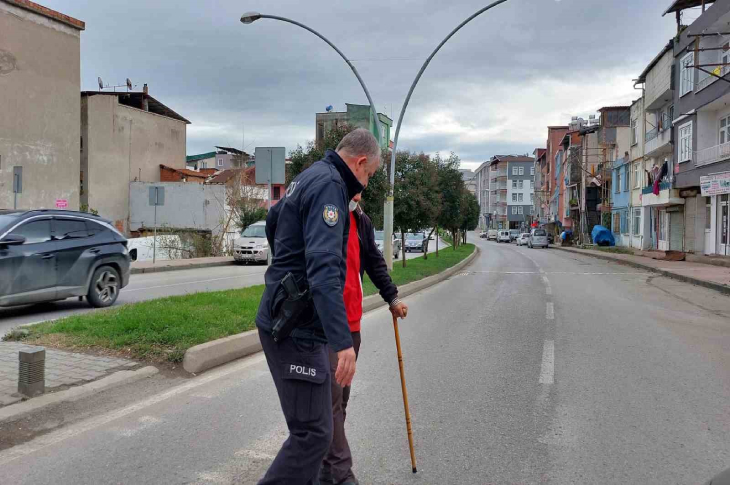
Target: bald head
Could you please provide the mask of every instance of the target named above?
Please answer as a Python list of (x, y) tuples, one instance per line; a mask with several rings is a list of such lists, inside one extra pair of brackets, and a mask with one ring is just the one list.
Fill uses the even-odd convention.
[(335, 151), (345, 162), (363, 186), (367, 186), (370, 177), (372, 177), (380, 166), (380, 159), (381, 151), (379, 143), (369, 130), (358, 128), (345, 136), (338, 145)]

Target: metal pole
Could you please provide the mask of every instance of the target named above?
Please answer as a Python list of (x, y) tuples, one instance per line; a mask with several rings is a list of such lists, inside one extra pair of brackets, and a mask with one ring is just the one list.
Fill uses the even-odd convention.
[(390, 185), (384, 208), (384, 256), (389, 269), (392, 269), (392, 244), (393, 220), (393, 207), (395, 164), (397, 147), (401, 125), (407, 107), (413, 92), (423, 73), (430, 63), (433, 58), (445, 43), (463, 27), (472, 20), (490, 9), (507, 1), (508, 0), (498, 0), (479, 10), (465, 20), (460, 24), (446, 36), (425, 61), (413, 82), (410, 88), (401, 110), (396, 128), (393, 149), (391, 154), (390, 175)]
[(158, 189), (159, 188), (155, 187), (155, 198), (154, 203), (155, 201), (154, 210), (154, 228), (153, 251), (153, 265), (155, 264), (156, 260), (156, 252), (157, 232), (156, 219), (158, 200)]
[(273, 157), (273, 150), (269, 150), (270, 154), (270, 169), (268, 183), (268, 208), (269, 212), (271, 210), (272, 194), (272, 185)]

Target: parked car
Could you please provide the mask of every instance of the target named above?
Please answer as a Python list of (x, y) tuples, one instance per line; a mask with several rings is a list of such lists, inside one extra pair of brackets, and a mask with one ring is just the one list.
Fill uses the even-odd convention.
[[(374, 237), (376, 245), (378, 249), (382, 255), (384, 248), (384, 231), (377, 231), (377, 229), (374, 233)], [(402, 243), (400, 239), (399, 239), (394, 232), (393, 237), (393, 254), (394, 259), (398, 259), (401, 252), (402, 247)]]
[(500, 242), (504, 242), (508, 243), (511, 242), (510, 236), (510, 232), (507, 230), (502, 230), (498, 232), (497, 240), (498, 244)]
[(428, 240), (426, 234), (421, 232), (416, 233), (409, 233), (405, 234), (405, 241), (404, 248), (405, 252), (419, 251), (420, 252), (426, 252), (428, 245)]
[(9, 306), (61, 300), (72, 297), (85, 297), (93, 307), (107, 307), (115, 304), (120, 290), (129, 284), (131, 259), (127, 246), (127, 240), (108, 220), (87, 213), (61, 210), (34, 210), (30, 211), (0, 211), (0, 297), (0, 306)]
[(517, 229), (513, 229), (509, 231), (510, 233), (510, 242), (515, 241), (520, 235), (520, 231)]
[(245, 228), (240, 237), (234, 241), (234, 247), (233, 256), (235, 261), (239, 263), (248, 263), (250, 262), (266, 264), (268, 262), (269, 246), (265, 231), (265, 221), (259, 221)]
[(528, 247), (532, 248), (539, 247), (548, 248), (549, 244), (548, 240), (547, 233), (544, 229), (533, 229), (529, 236), (528, 243)]
[(488, 232), (486, 231), (481, 231), (479, 235), (480, 238), (484, 238), (483, 239), (488, 237)]
[(528, 233), (522, 233), (516, 240), (518, 246), (527, 245), (529, 238), (530, 234)]
[(495, 229), (489, 229), (488, 232), (487, 239), (490, 240), (495, 240), (496, 242), (498, 235), (498, 231)]

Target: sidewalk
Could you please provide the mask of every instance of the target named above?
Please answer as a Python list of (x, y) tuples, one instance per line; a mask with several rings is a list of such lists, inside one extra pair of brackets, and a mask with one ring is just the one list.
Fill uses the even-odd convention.
[(207, 267), (226, 266), (235, 264), (232, 256), (226, 256), (222, 257), (214, 257), (157, 261), (154, 265), (151, 261), (139, 262), (133, 262), (131, 265), (131, 274), (153, 273), (178, 270), (193, 269)]
[[(124, 359), (95, 356), (50, 349), (46, 349), (45, 378), (46, 393), (52, 392), (66, 386), (73, 386), (98, 379), (118, 370), (129, 370), (140, 365), (136, 362)], [(17, 394), (18, 380), (18, 351), (32, 349), (37, 347), (15, 342), (0, 342), (0, 407), (9, 405), (22, 400), (22, 396)]]
[(609, 253), (598, 250), (579, 249), (571, 247), (554, 246), (555, 249), (586, 255), (635, 267), (652, 271), (674, 279), (710, 288), (730, 295), (730, 268), (714, 265), (682, 261), (667, 261), (652, 259), (648, 257)]

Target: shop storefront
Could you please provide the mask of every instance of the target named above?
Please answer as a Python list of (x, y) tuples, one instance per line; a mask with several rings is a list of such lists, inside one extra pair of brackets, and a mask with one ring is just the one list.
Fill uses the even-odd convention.
[(724, 172), (700, 177), (700, 187), (702, 196), (709, 198), (709, 203), (707, 206), (709, 229), (706, 240), (705, 249), (706, 254), (730, 255), (730, 172)]

